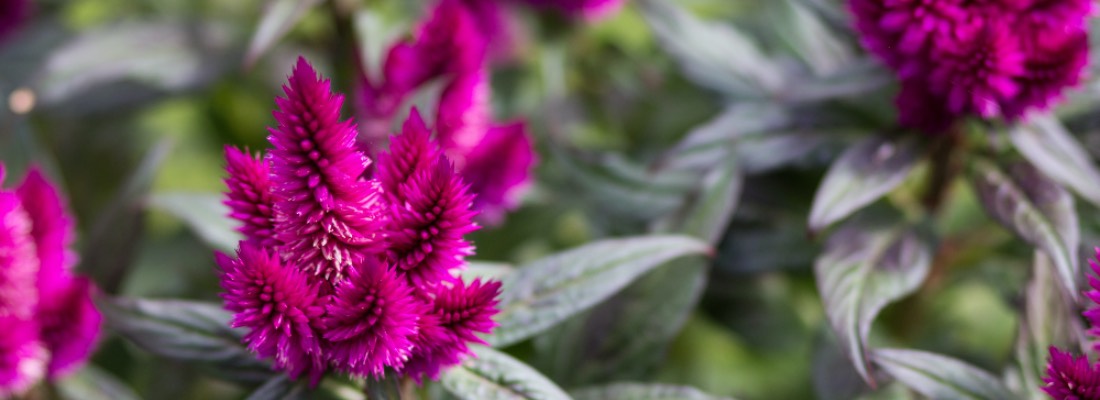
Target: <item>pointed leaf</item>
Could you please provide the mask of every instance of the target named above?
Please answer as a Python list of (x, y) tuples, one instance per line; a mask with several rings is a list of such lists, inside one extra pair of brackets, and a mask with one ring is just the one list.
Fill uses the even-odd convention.
[(229, 325), (232, 315), (216, 304), (176, 300), (155, 300), (131, 298), (116, 298), (99, 301), (99, 307), (112, 330), (144, 350), (155, 355), (176, 360), (201, 362), (213, 367), (218, 371), (218, 376), (241, 381), (254, 381), (266, 379), (273, 374), (269, 365), (258, 359), (241, 342), (244, 332), (239, 329), (231, 329)]
[(713, 396), (691, 387), (651, 383), (616, 383), (604, 386), (580, 389), (572, 392), (574, 400), (732, 400), (728, 398)]
[(709, 172), (704, 178), (701, 193), (688, 210), (681, 229), (683, 233), (698, 237), (712, 244), (716, 244), (722, 237), (737, 206), (744, 181), (744, 177), (738, 164), (735, 160), (730, 159), (726, 163)]
[(389, 373), (381, 379), (368, 379), (366, 383), (365, 391), (368, 400), (402, 400), (401, 389), (397, 374), (393, 373)]
[(872, 137), (854, 145), (842, 154), (830, 168), (816, 193), (809, 219), (809, 228), (812, 232), (821, 230), (880, 198), (902, 183), (916, 164), (920, 153), (916, 141), (910, 138), (898, 139), (890, 139), (879, 137)]
[(865, 380), (873, 385), (866, 353), (868, 336), (874, 319), (885, 306), (916, 290), (928, 274), (932, 256), (931, 247), (912, 227), (865, 227), (858, 221), (854, 221), (830, 237), (824, 252), (814, 264), (815, 275), (828, 319), (840, 345)]
[(309, 398), (305, 380), (300, 380), (296, 382), (292, 381), (284, 374), (280, 374), (271, 378), (249, 395), (245, 400), (305, 400)]
[(235, 250), (242, 237), (234, 228), (235, 220), (227, 217), (228, 209), (222, 202), (221, 196), (217, 194), (164, 193), (151, 196), (148, 202), (149, 207), (164, 211), (182, 220), (205, 242), (213, 248), (225, 252), (231, 252)]
[(723, 160), (727, 160), (734, 144), (749, 135), (783, 128), (791, 122), (791, 116), (782, 108), (773, 104), (759, 103), (736, 103), (705, 123), (694, 128), (686, 134), (682, 140), (664, 156), (663, 167), (673, 169), (695, 168), (704, 170)]
[(1050, 347), (1054, 346), (1064, 349), (1080, 349), (1083, 337), (1084, 328), (1074, 306), (1069, 305), (1062, 294), (1056, 275), (1055, 269), (1050, 260), (1044, 253), (1036, 250), (1031, 282), (1026, 287), (1024, 309), (1016, 347), (1016, 360), (1020, 370), (1022, 390), (1033, 399), (1047, 399), (1047, 395), (1041, 389), (1044, 384), (1041, 379), (1046, 373), (1046, 364)]
[(469, 400), (565, 400), (572, 399), (551, 381), (527, 365), (506, 354), (481, 346), (474, 346), (475, 357), (468, 358), (459, 365), (445, 371), (441, 379), (442, 384), (448, 391), (462, 399)]
[(60, 398), (66, 400), (136, 400), (141, 399), (136, 393), (117, 378), (106, 372), (92, 365), (82, 367), (73, 374), (62, 379), (56, 383)]
[(495, 347), (515, 343), (549, 328), (572, 315), (585, 310), (608, 298), (645, 273), (671, 260), (684, 256), (705, 254), (710, 250), (706, 244), (692, 238), (681, 236), (648, 236), (632, 238), (604, 240), (541, 259), (523, 266), (505, 279), (500, 307), (501, 311), (496, 320), (500, 324), (486, 340)]
[(1014, 399), (1019, 398), (996, 378), (987, 372), (965, 363), (945, 356), (916, 350), (896, 349), (876, 349), (872, 354), (875, 363), (903, 384), (929, 398), (936, 399), (973, 399), (977, 400), (1000, 399)]
[(315, 6), (319, 4), (321, 0), (270, 0), (263, 13), (259, 24), (253, 36), (244, 59), (245, 67), (251, 67), (261, 55), (269, 49)]
[(1064, 189), (1044, 176), (1030, 164), (1017, 163), (1010, 166), (1007, 173), (988, 160), (979, 158), (973, 164), (970, 175), (975, 190), (986, 212), (993, 218), (1027, 242), (1045, 252), (1051, 259), (1058, 272), (1058, 278), (1066, 295), (1073, 300), (1077, 299), (1079, 270), (1076, 251), (1080, 240), (1078, 221), (1072, 196)]
[(776, 30), (779, 36), (816, 76), (824, 76), (840, 71), (853, 61), (855, 54), (848, 41), (842, 39), (822, 21), (818, 14), (808, 7), (795, 0), (785, 0), (774, 2), (779, 9), (778, 15), (775, 19), (776, 26), (782, 26), (786, 28)]
[(1028, 124), (1019, 124), (1009, 131), (1009, 135), (1017, 150), (1030, 160), (1037, 168), (1052, 179), (1071, 189), (1096, 206), (1100, 206), (1100, 171), (1086, 151), (1084, 146), (1073, 137), (1053, 116), (1044, 115), (1031, 118)]

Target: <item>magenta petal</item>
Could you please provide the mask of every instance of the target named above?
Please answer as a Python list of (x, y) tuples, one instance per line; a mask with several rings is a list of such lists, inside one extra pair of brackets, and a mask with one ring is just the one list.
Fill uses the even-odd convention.
[(77, 256), (69, 250), (75, 236), (73, 223), (67, 206), (55, 187), (36, 167), (32, 167), (16, 191), (24, 210), (30, 218), (32, 226), (31, 233), (34, 239), (39, 262), (38, 285), (43, 291), (67, 280), (67, 272), (76, 262)]
[(1100, 366), (1091, 366), (1085, 355), (1076, 357), (1051, 346), (1047, 369), (1047, 374), (1043, 378), (1044, 385), (1041, 389), (1056, 400), (1083, 400), (1100, 399)]
[(479, 69), (486, 60), (487, 44), (478, 26), (478, 21), (468, 8), (459, 0), (439, 0), (433, 8), (431, 14), (418, 30), (414, 41), (397, 43), (389, 49), (383, 68), (383, 74), (393, 93), (406, 93), (434, 78), (447, 74), (461, 74)]
[(466, 157), (466, 163), (461, 173), (465, 181), (470, 184), (470, 190), (476, 194), (475, 207), (481, 211), (483, 220), (489, 223), (499, 223), (503, 218), (506, 211), (515, 208), (519, 202), (519, 198), (531, 182), (534, 167), (538, 159), (524, 124), (518, 122), (507, 125), (493, 127), (477, 146)]
[(223, 203), (230, 208), (230, 216), (242, 224), (236, 229), (243, 234), (247, 240), (266, 246), (276, 247), (281, 243), (275, 238), (274, 217), (274, 198), (272, 194), (272, 185), (268, 163), (259, 156), (253, 157), (247, 150), (243, 151), (227, 145), (224, 150), (226, 162), (227, 177), (224, 181), (229, 190)]
[(464, 164), (464, 158), (467, 152), (475, 147), (486, 135), (491, 123), (490, 89), (486, 70), (480, 70), (475, 73), (465, 74), (454, 78), (442, 92), (437, 112), (436, 128), (440, 145), (445, 149), (449, 157), (456, 161), (460, 167)]
[(618, 11), (626, 1), (624, 0), (521, 0), (535, 7), (554, 10), (569, 16), (594, 20), (600, 19), (610, 16)]
[(38, 266), (30, 218), (21, 206), (18, 197), (12, 193), (0, 192), (0, 317), (14, 317), (22, 319), (31, 318), (37, 304), (38, 294), (36, 286)]
[(405, 202), (405, 198), (401, 188), (420, 171), (425, 169), (439, 156), (439, 151), (430, 138), (431, 134), (416, 108), (413, 108), (403, 125), (401, 135), (395, 136), (390, 139), (390, 150), (379, 155), (377, 169), (375, 176), (379, 182), (385, 197), (390, 203), (399, 205)]
[(92, 301), (92, 294), (95, 289), (94, 285), (86, 278), (69, 278), (55, 290), (43, 291), (36, 318), (41, 328), (41, 337), (50, 354), (48, 376), (52, 379), (57, 378), (75, 369), (83, 363), (93, 350), (100, 330), (102, 317)]
[(48, 353), (38, 340), (38, 328), (32, 320), (23, 319), (10, 316), (0, 316), (0, 327), (3, 327), (3, 334), (0, 334), (0, 399), (21, 394), (41, 379), (45, 373)]
[(499, 282), (484, 282), (477, 280), (468, 285), (459, 280), (450, 284), (437, 286), (432, 303), (432, 312), (423, 319), (420, 332), (414, 341), (417, 345), (412, 355), (400, 372), (420, 383), (425, 379), (437, 379), (442, 368), (458, 364), (470, 351), (467, 342), (484, 343), (476, 334), (481, 333), (489, 333), (496, 324), (491, 318), (499, 312), (496, 307), (501, 286)]

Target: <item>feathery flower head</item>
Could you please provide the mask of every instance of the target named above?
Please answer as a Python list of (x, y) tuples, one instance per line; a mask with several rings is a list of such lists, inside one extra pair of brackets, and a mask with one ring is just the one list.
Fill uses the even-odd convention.
[(68, 207), (56, 189), (37, 168), (31, 168), (23, 181), (15, 190), (23, 207), (32, 222), (31, 236), (34, 240), (39, 265), (38, 278), (38, 285), (43, 291), (55, 286), (68, 284), (67, 273), (77, 261), (76, 255), (69, 249), (74, 239), (73, 222), (67, 211)]
[(1020, 93), (1004, 106), (1005, 116), (1011, 120), (1020, 119), (1030, 109), (1046, 109), (1053, 103), (1061, 99), (1065, 88), (1077, 86), (1082, 80), (1089, 58), (1088, 33), (1082, 30), (1073, 30), (1063, 33), (1049, 33), (1038, 35), (1024, 44), (1030, 47), (1025, 59), (1023, 72), (1015, 79), (1020, 88)]
[(501, 286), (499, 282), (486, 282), (476, 279), (468, 286), (460, 280), (438, 286), (434, 292), (431, 300), (432, 310), (423, 320), (419, 334), (415, 340), (417, 346), (412, 356), (401, 371), (418, 382), (428, 379), (437, 379), (442, 368), (457, 364), (466, 355), (470, 353), (467, 342), (486, 343), (475, 334), (480, 333), (489, 333), (496, 324), (491, 318), (499, 312), (496, 307)]
[(426, 169), (431, 162), (439, 156), (439, 151), (431, 140), (431, 133), (421, 117), (418, 111), (414, 106), (402, 127), (402, 134), (391, 138), (390, 150), (379, 155), (375, 175), (383, 191), (385, 198), (392, 204), (403, 204), (405, 200), (404, 193), (401, 188), (414, 177), (417, 172)]
[(416, 335), (418, 319), (425, 310), (403, 278), (381, 263), (368, 262), (353, 268), (348, 278), (338, 285), (333, 301), (326, 308), (324, 338), (330, 342), (327, 352), (329, 358), (337, 369), (359, 376), (381, 377), (386, 366), (399, 368), (412, 350), (412, 338)]
[(44, 376), (49, 355), (38, 339), (38, 329), (33, 320), (9, 316), (0, 316), (0, 326), (4, 327), (4, 334), (0, 336), (0, 398), (5, 398), (23, 393), (37, 382)]
[(389, 91), (403, 95), (432, 79), (448, 74), (460, 74), (480, 68), (486, 59), (487, 43), (478, 26), (478, 21), (468, 8), (459, 0), (439, 0), (433, 7), (430, 16), (418, 30), (411, 41), (398, 42), (389, 49), (383, 68), (383, 72)]
[(236, 229), (245, 236), (246, 240), (265, 246), (278, 246), (279, 242), (275, 237), (273, 209), (274, 205), (274, 197), (272, 193), (272, 186), (268, 164), (262, 157), (253, 157), (247, 150), (243, 151), (227, 145), (224, 149), (228, 175), (224, 181), (229, 190), (223, 203), (230, 208), (230, 216), (243, 224)]
[(545, 9), (551, 9), (570, 17), (594, 20), (607, 17), (618, 11), (624, 4), (626, 0), (522, 0), (535, 7)]
[(38, 260), (35, 253), (35, 244), (31, 234), (31, 221), (21, 205), (18, 197), (13, 193), (0, 192), (0, 318), (9, 316), (21, 319), (32, 318), (38, 297), (37, 284)]
[(924, 68), (928, 53), (929, 47), (934, 47), (934, 40), (938, 37), (947, 35), (966, 19), (966, 14), (962, 0), (850, 0), (850, 9), (856, 18), (856, 28), (861, 34), (861, 40), (866, 47), (894, 69), (901, 71), (902, 77), (913, 74)]
[(356, 130), (351, 120), (340, 121), (339, 113), (343, 100), (342, 96), (332, 93), (327, 80), (322, 80), (304, 58), (300, 58), (284, 90), (287, 97), (275, 99), (279, 109), (274, 115), (279, 127), (270, 129), (269, 141), (273, 144), (269, 157), (275, 202), (274, 207), (276, 238), (284, 244), (281, 250), (285, 260), (295, 260), (297, 266), (331, 281), (340, 280), (348, 267), (363, 257), (363, 251), (375, 248), (380, 241), (375, 237), (378, 230), (375, 215), (378, 201), (378, 192), (375, 183), (359, 180), (371, 161), (357, 149), (355, 142)]
[(310, 283), (309, 278), (305, 273), (291, 266), (284, 265), (278, 256), (252, 243), (241, 242), (237, 260), (220, 253), (216, 254), (216, 260), (222, 271), (221, 282), (224, 291), (222, 295), (226, 309), (235, 313), (231, 326), (250, 328), (249, 333), (244, 336), (243, 341), (262, 358), (273, 358), (276, 368), (287, 371), (294, 380), (308, 371), (314, 382), (318, 382), (324, 371), (324, 364), (322, 359), (320, 334), (315, 331), (324, 312), (324, 306), (318, 293), (318, 287)]
[(1083, 355), (1076, 357), (1066, 352), (1061, 351), (1055, 347), (1051, 347), (1049, 360), (1047, 366), (1047, 374), (1043, 379), (1045, 386), (1041, 389), (1056, 400), (1093, 400), (1100, 399), (1100, 365), (1091, 366), (1087, 357)]
[(936, 64), (930, 75), (930, 83), (933, 91), (942, 93), (946, 96), (948, 110), (956, 114), (970, 113), (985, 117), (995, 117), (1001, 113), (1001, 104), (1015, 96), (1020, 90), (1015, 78), (1023, 73), (1024, 54), (1019, 49), (1017, 40), (1008, 34), (1006, 26), (990, 22), (979, 28), (971, 29), (957, 29), (954, 35), (948, 35), (933, 51)]

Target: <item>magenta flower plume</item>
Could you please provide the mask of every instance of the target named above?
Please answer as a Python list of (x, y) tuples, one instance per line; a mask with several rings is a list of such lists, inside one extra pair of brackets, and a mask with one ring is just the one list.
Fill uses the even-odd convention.
[(310, 375), (314, 383), (318, 382), (324, 371), (324, 362), (322, 358), (320, 334), (315, 331), (324, 312), (324, 306), (318, 293), (318, 287), (311, 284), (307, 275), (294, 267), (284, 265), (276, 255), (251, 243), (242, 242), (236, 260), (218, 252), (216, 260), (222, 271), (221, 283), (224, 290), (222, 295), (226, 309), (235, 313), (232, 327), (244, 327), (249, 329), (243, 340), (249, 348), (263, 358), (273, 358), (276, 368), (287, 371), (292, 378), (296, 379), (306, 373)]
[(466, 343), (471, 342), (485, 344), (483, 340), (478, 337), (476, 333), (489, 333), (496, 324), (491, 318), (498, 312), (496, 308), (501, 286), (499, 282), (483, 282), (477, 279), (468, 286), (460, 280), (456, 280), (452, 285), (439, 285), (434, 294), (432, 310), (422, 321), (420, 332), (415, 341), (417, 345), (412, 357), (406, 362), (401, 372), (420, 383), (425, 379), (437, 379), (442, 368), (457, 364), (470, 351)]
[(1002, 103), (1008, 101), (1020, 91), (1015, 79), (1023, 73), (1025, 56), (1018, 47), (1018, 42), (1008, 34), (1006, 26), (991, 23), (979, 29), (959, 31), (935, 50), (936, 66), (930, 76), (931, 89), (945, 94), (948, 110), (958, 114), (971, 113), (984, 117), (1000, 116)]
[(334, 300), (328, 305), (324, 323), (325, 329), (324, 338), (331, 342), (326, 350), (331, 361), (337, 369), (359, 376), (382, 377), (386, 366), (399, 368), (411, 351), (419, 317), (426, 311), (412, 294), (412, 290), (403, 279), (383, 264), (370, 262), (352, 268), (348, 278), (340, 283), (336, 290)]
[(451, 271), (462, 266), (466, 256), (473, 255), (473, 246), (462, 237), (477, 229), (477, 225), (473, 222), (476, 212), (472, 210), (473, 198), (467, 187), (456, 174), (447, 159), (439, 155), (431, 166), (416, 172), (410, 181), (400, 188), (406, 202), (392, 205), (387, 237), (389, 247), (386, 254), (391, 263), (408, 278), (413, 285), (419, 288), (426, 288), (451, 279)]
[(1100, 365), (1092, 366), (1085, 355), (1076, 357), (1051, 346), (1049, 360), (1047, 366), (1047, 374), (1043, 379), (1045, 386), (1041, 389), (1056, 400), (1100, 400)]
[(514, 209), (519, 203), (519, 198), (530, 184), (534, 167), (538, 160), (532, 141), (523, 123), (519, 122), (491, 128), (483, 139), (466, 157), (466, 164), (461, 172), (464, 180), (470, 183), (470, 191), (477, 194), (474, 207), (481, 212), (482, 220), (494, 224), (502, 221), (507, 210)]
[(1024, 63), (1024, 71), (1015, 79), (1020, 88), (1020, 94), (1005, 105), (1005, 116), (1010, 119), (1019, 119), (1030, 109), (1047, 109), (1050, 104), (1063, 97), (1062, 92), (1067, 88), (1077, 86), (1082, 80), (1089, 58), (1088, 33), (1082, 30), (1073, 30), (1063, 33), (1044, 33), (1034, 36)]
[(432, 9), (429, 17), (419, 29), (413, 41), (398, 42), (390, 48), (383, 66), (383, 72), (388, 90), (394, 93), (407, 93), (432, 79), (448, 74), (460, 74), (479, 69), (486, 59), (487, 43), (478, 26), (478, 21), (468, 8), (459, 0), (439, 0)]
[(40, 326), (40, 335), (44, 344), (49, 351), (50, 357), (48, 368), (48, 377), (55, 378), (74, 370), (84, 362), (93, 350), (99, 334), (102, 321), (102, 316), (95, 307), (92, 298), (95, 287), (87, 278), (69, 277), (59, 286), (43, 292), (37, 313)]
[(31, 221), (21, 205), (17, 196), (12, 193), (0, 192), (0, 317), (12, 317), (23, 319), (31, 318), (37, 305), (38, 293), (36, 285), (37, 280), (38, 262), (35, 252), (35, 246), (31, 231)]
[(402, 134), (392, 138), (389, 151), (378, 156), (377, 170), (375, 176), (381, 187), (388, 202), (398, 205), (405, 203), (405, 192), (400, 188), (412, 179), (417, 172), (428, 168), (430, 163), (438, 157), (439, 152), (434, 143), (430, 139), (431, 133), (418, 112), (414, 106), (402, 127)]
[(625, 2), (625, 0), (521, 0), (535, 7), (554, 10), (562, 13), (568, 16), (588, 19), (593, 20), (610, 16), (619, 10)]
[(378, 230), (375, 216), (378, 199), (377, 188), (373, 183), (359, 180), (371, 161), (358, 150), (355, 143), (356, 129), (350, 120), (341, 122), (338, 117), (344, 98), (331, 92), (329, 82), (321, 79), (304, 58), (299, 58), (298, 63), (284, 88), (287, 97), (275, 99), (280, 110), (274, 113), (279, 127), (270, 130), (269, 140), (274, 146), (269, 154), (275, 198), (275, 218), (276, 238), (284, 244), (281, 250), (285, 259), (294, 260), (297, 266), (331, 281), (339, 281), (349, 266), (364, 257), (364, 253), (380, 243), (375, 236)]
[(865, 47), (877, 55), (887, 64), (900, 72), (904, 78), (922, 71), (925, 67), (930, 47), (934, 47), (933, 40), (946, 35), (953, 30), (967, 18), (961, 0), (850, 0), (850, 9), (855, 16), (857, 30), (861, 33), (861, 39)]
[(223, 203), (230, 208), (230, 216), (243, 224), (236, 229), (249, 241), (265, 246), (279, 246), (279, 241), (275, 238), (274, 219), (274, 200), (268, 164), (260, 157), (253, 157), (247, 150), (243, 151), (227, 145), (224, 149), (228, 176), (224, 181), (229, 190)]
[(43, 377), (45, 370), (48, 355), (38, 339), (38, 330), (33, 320), (23, 319), (12, 316), (0, 316), (0, 324), (3, 328), (5, 334), (0, 335), (0, 398), (6, 398), (23, 393)]
[(487, 71), (483, 69), (476, 72), (455, 77), (446, 87), (440, 97), (435, 125), (440, 145), (444, 148), (446, 153), (460, 168), (465, 162), (465, 155), (478, 144), (486, 134), (492, 122), (491, 111), (491, 93)]

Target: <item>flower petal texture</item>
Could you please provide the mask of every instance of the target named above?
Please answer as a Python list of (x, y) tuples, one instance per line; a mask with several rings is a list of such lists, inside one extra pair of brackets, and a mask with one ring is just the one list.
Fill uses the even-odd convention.
[(1050, 347), (1050, 356), (1047, 367), (1047, 374), (1043, 379), (1045, 386), (1041, 389), (1056, 400), (1093, 400), (1100, 399), (1100, 365), (1090, 365), (1088, 358), (1084, 355), (1075, 357), (1067, 352), (1063, 352), (1056, 348)]
[(236, 219), (242, 224), (237, 230), (243, 234), (247, 240), (266, 246), (279, 246), (279, 241), (275, 238), (274, 217), (274, 200), (269, 166), (261, 157), (254, 157), (248, 151), (226, 146), (225, 150), (226, 168), (228, 175), (224, 181), (228, 189), (224, 204), (230, 208), (230, 217)]
[(44, 344), (49, 351), (50, 357), (48, 368), (48, 377), (55, 378), (62, 376), (81, 366), (91, 353), (97, 341), (102, 323), (102, 316), (95, 307), (92, 296), (96, 288), (87, 278), (77, 277), (70, 277), (58, 286), (44, 290), (39, 305), (37, 316), (40, 326), (40, 335)]
[(0, 318), (9, 316), (22, 319), (31, 318), (37, 305), (38, 294), (37, 287), (37, 273), (39, 266), (32, 234), (31, 220), (24, 210), (18, 197), (13, 193), (0, 192)]
[(0, 316), (0, 326), (4, 326), (4, 334), (0, 336), (0, 397), (5, 398), (23, 393), (43, 377), (48, 359), (48, 354), (38, 339), (38, 329), (32, 320), (9, 316)]
[(496, 324), (491, 318), (498, 313), (497, 304), (501, 286), (500, 282), (483, 282), (478, 279), (467, 285), (460, 280), (448, 285), (441, 285), (435, 290), (431, 314), (426, 317), (416, 340), (418, 346), (412, 357), (406, 363), (402, 372), (418, 382), (428, 379), (437, 379), (441, 369), (456, 364), (466, 355), (471, 354), (466, 342), (485, 343), (476, 333), (489, 333)]

